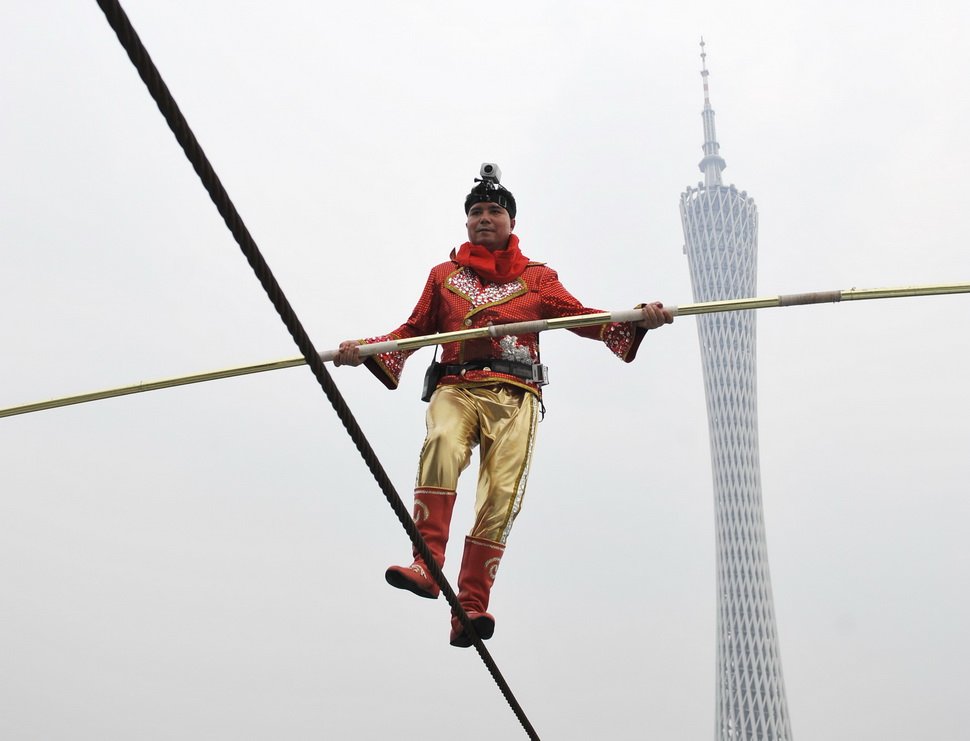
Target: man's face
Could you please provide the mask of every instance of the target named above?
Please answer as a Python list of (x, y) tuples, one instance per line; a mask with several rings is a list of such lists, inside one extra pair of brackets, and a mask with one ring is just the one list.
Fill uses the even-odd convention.
[(515, 221), (504, 208), (495, 203), (489, 202), (481, 202), (472, 205), (468, 213), (466, 224), (469, 242), (480, 245), (491, 251), (506, 249)]

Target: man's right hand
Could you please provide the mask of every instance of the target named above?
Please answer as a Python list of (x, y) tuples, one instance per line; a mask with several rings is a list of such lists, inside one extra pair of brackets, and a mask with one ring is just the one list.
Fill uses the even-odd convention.
[(333, 359), (333, 364), (338, 367), (342, 365), (359, 366), (364, 362), (359, 353), (359, 343), (354, 340), (347, 340), (340, 343), (337, 353)]

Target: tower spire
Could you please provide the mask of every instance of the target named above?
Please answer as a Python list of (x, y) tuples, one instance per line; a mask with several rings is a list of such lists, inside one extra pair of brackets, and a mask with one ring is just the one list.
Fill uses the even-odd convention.
[(725, 160), (719, 155), (719, 145), (716, 139), (714, 112), (710, 103), (708, 78), (709, 72), (706, 66), (706, 56), (705, 43), (702, 36), (700, 41), (702, 66), (701, 76), (703, 80), (704, 100), (704, 108), (702, 114), (705, 140), (703, 146), (704, 157), (699, 164), (699, 168), (704, 174), (706, 187), (722, 185), (721, 172), (726, 166)]

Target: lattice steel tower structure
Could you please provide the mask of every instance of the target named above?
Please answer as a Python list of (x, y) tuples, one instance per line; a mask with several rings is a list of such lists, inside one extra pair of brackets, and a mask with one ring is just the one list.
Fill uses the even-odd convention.
[[(756, 328), (754, 311), (742, 311), (697, 316), (708, 416), (714, 493), (717, 561), (717, 642), (715, 740), (791, 740), (791, 733), (777, 636), (767, 552), (761, 492), (756, 389)], [(709, 93), (706, 53), (702, 39), (704, 157), (699, 164), (705, 181), (681, 194), (680, 208), (695, 302), (756, 296), (758, 211), (754, 202), (745, 192), (722, 184), (721, 174), (726, 164), (719, 151)]]

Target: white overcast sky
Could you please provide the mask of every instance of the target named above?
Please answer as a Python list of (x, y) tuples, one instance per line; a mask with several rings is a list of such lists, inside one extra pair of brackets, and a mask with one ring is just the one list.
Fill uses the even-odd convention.
[[(126, 0), (124, 6), (318, 349), (395, 327), (408, 315), (429, 269), (464, 239), (462, 201), (482, 161), (498, 162), (518, 202), (523, 252), (556, 268), (567, 287), (591, 306), (622, 309), (644, 300), (693, 301), (678, 209), (679, 193), (700, 179), (702, 93), (698, 40), (704, 35), (726, 180), (753, 195), (760, 210), (759, 294), (970, 281), (966, 242), (969, 5), (964, 2), (492, 2), (262, 2)], [(475, 653), (447, 646), (448, 605), (414, 598), (386, 587), (382, 571), (410, 551), (404, 534), (308, 370), (301, 368), (0, 419), (0, 737), (12, 739), (502, 739), (525, 737)], [(763, 492), (780, 646), (795, 739), (964, 740), (970, 659), (968, 578), (970, 295), (766, 310), (758, 314), (759, 405)], [(94, 2), (5, 0), (0, 28), (0, 247), (2, 254), (0, 407), (299, 354)], [(552, 379), (529, 491), (492, 597), (498, 628), (488, 647), (543, 739), (704, 739), (713, 736), (715, 643), (714, 526), (707, 428), (695, 320), (688, 317), (648, 337), (635, 364), (623, 366), (597, 345), (564, 333), (543, 338)], [(338, 369), (334, 376), (401, 494), (409, 503), (425, 408), (418, 398), (429, 349), (412, 358), (399, 391), (390, 394), (363, 370)], [(472, 470), (463, 483), (446, 573), (453, 581), (474, 493)]]

